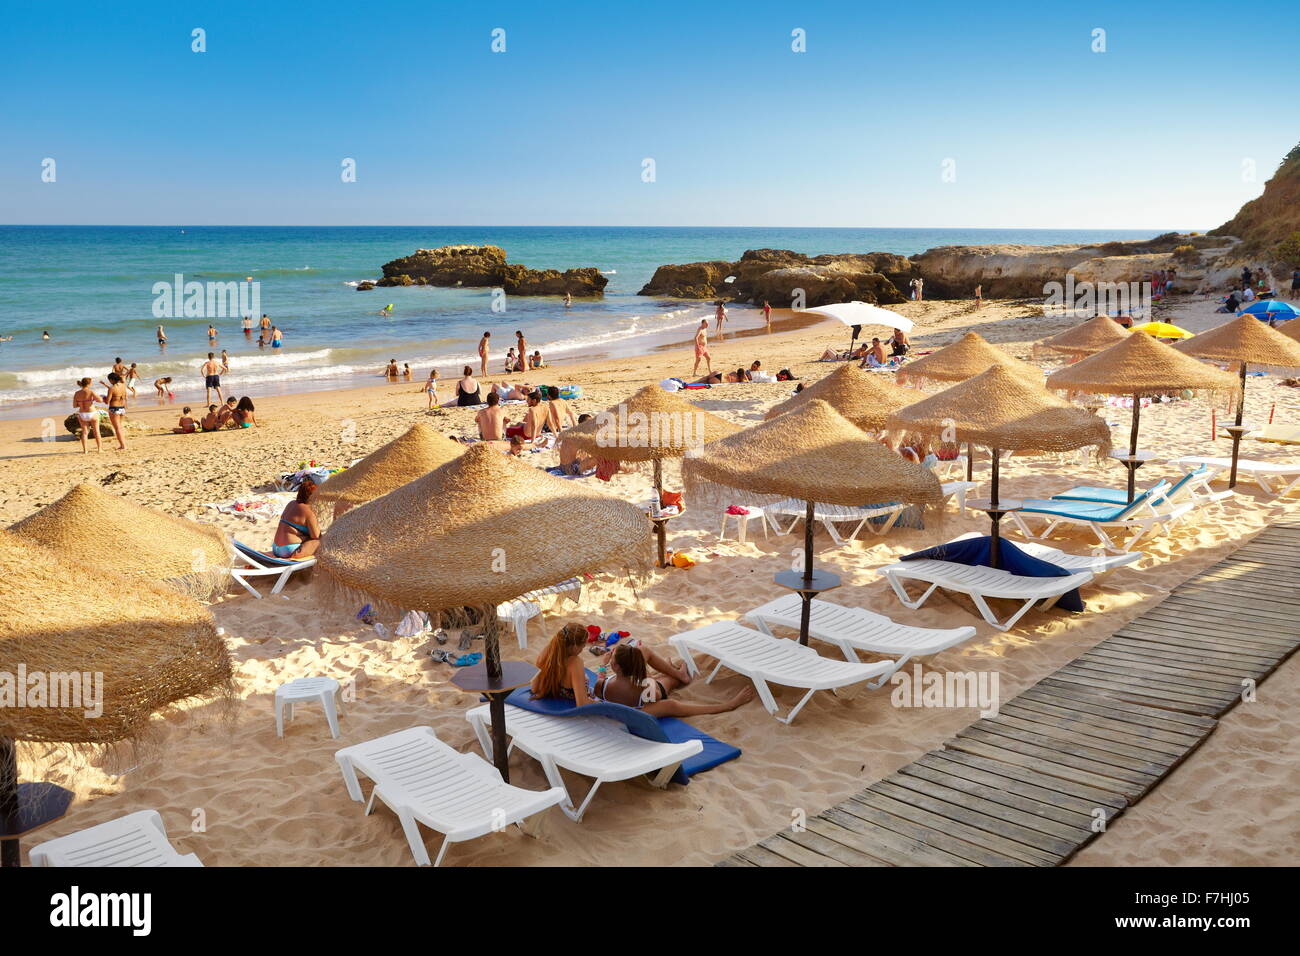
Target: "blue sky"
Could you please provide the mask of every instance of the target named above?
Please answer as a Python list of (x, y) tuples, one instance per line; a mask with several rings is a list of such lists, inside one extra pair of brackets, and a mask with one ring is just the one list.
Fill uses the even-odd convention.
[[(1300, 21), (1293, 3), (1263, 2), (1232, 12), (1217, 4), (703, 3), (201, 3), (10, 4), (1, 41), (0, 223), (215, 224), (512, 224), (1156, 228), (1204, 229), (1218, 225), (1255, 194), (1300, 135)], [(1254, 63), (1250, 45), (1266, 37), (1268, 49), (1296, 52)], [(191, 29), (206, 30), (207, 53), (191, 52)], [(356, 159), (357, 182), (340, 181), (342, 159)], [(506, 30), (506, 53), (491, 53), (492, 29)], [(45, 157), (56, 160), (57, 182), (40, 181)], [(1091, 52), (1093, 29), (1106, 30), (1106, 53)], [(806, 53), (790, 50), (795, 28), (806, 30)], [(644, 158), (655, 160), (655, 182), (641, 181)], [(955, 181), (942, 181), (943, 161), (952, 159)]]

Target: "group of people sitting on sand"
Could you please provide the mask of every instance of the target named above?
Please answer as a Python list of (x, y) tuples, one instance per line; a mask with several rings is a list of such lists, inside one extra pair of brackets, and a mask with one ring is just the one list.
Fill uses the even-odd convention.
[(563, 428), (578, 423), (575, 413), (562, 397), (557, 386), (539, 386), (524, 393), (527, 409), (522, 419), (514, 424), (509, 423), (502, 405), (502, 393), (495, 388), (487, 395), (485, 407), (476, 414), (479, 437), (486, 442), (517, 438), (523, 443), (534, 443), (547, 434), (558, 435)]
[(184, 406), (177, 427), (172, 429), (173, 433), (184, 434), (219, 431), (225, 428), (252, 428), (256, 423), (254, 402), (247, 396), (237, 399), (232, 396), (219, 405), (213, 404), (208, 406), (207, 413), (198, 420), (194, 417), (190, 406)]
[(906, 333), (901, 329), (895, 328), (891, 337), (884, 341), (877, 337), (872, 338), (870, 344), (865, 343), (849, 350), (825, 349), (819, 361), (838, 361), (859, 360), (861, 368), (883, 368), (896, 367), (910, 351), (910, 341)]

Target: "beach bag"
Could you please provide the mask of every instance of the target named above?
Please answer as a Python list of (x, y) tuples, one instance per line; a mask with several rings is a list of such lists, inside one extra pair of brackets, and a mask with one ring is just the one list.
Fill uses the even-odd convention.
[(679, 569), (689, 569), (697, 563), (687, 552), (677, 551), (672, 554), (671, 562), (673, 566)]
[(582, 390), (581, 386), (575, 385), (568, 385), (560, 387), (560, 398), (569, 400), (582, 398)]
[(423, 632), (427, 627), (426, 619), (418, 612), (413, 610), (407, 612), (400, 621), (396, 629), (396, 635), (400, 637), (413, 637)]
[(678, 492), (662, 491), (660, 497), (660, 507), (665, 508), (675, 506), (682, 510), (682, 493)]

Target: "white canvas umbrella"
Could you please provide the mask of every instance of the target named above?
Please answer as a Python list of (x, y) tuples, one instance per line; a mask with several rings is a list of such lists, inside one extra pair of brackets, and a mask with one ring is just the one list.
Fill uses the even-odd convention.
[(800, 312), (822, 315), (836, 320), (855, 329), (850, 345), (851, 346), (862, 326), (880, 326), (888, 328), (897, 328), (909, 333), (913, 328), (914, 323), (907, 317), (875, 305), (858, 301), (853, 301), (804, 309)]

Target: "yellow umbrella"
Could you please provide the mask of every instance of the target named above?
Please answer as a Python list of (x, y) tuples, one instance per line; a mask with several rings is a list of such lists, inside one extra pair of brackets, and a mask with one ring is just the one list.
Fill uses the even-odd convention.
[(1170, 323), (1162, 322), (1149, 322), (1144, 324), (1133, 327), (1131, 331), (1144, 333), (1158, 339), (1173, 339), (1180, 340), (1193, 338), (1195, 334)]

